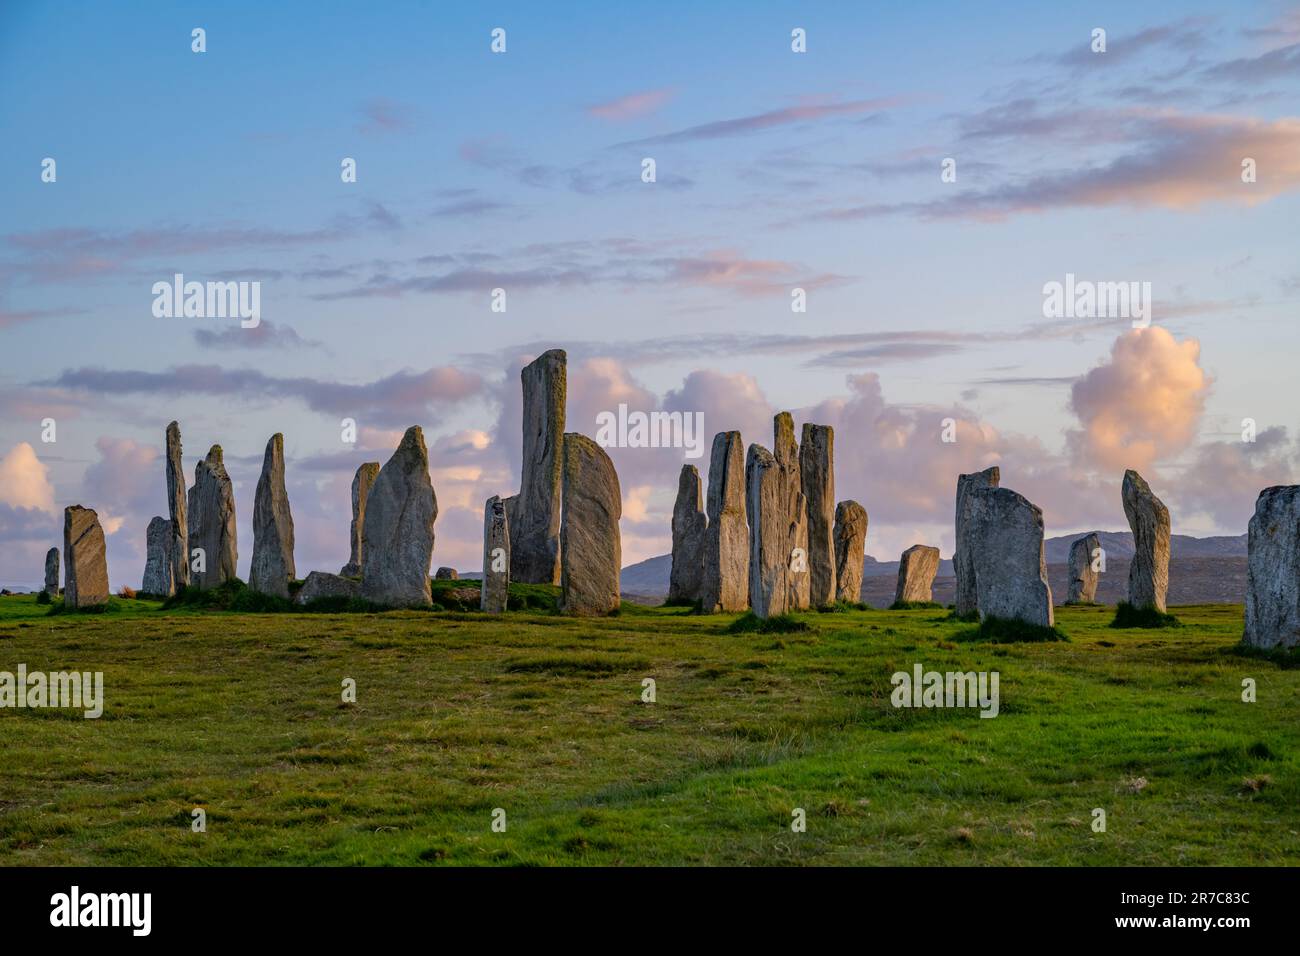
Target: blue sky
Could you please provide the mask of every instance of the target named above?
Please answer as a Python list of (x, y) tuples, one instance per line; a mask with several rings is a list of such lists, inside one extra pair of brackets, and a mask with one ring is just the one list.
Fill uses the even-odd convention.
[[(224, 445), (239, 499), (242, 565), (251, 556), (251, 497), (267, 436), (284, 431), (302, 572), (347, 560), (346, 488), (359, 461), (386, 459), (405, 424), (425, 426), (441, 508), (435, 562), (474, 568), (483, 499), (517, 489), (518, 365), (549, 346), (570, 351), (570, 429), (594, 434), (594, 414), (618, 404), (704, 411), (707, 432), (740, 427), (746, 440), (769, 444), (773, 409), (837, 426), (838, 496), (858, 498), (873, 517), (867, 550), (886, 560), (918, 540), (950, 548), (955, 473), (1000, 463), (1004, 481), (1044, 507), (1050, 534), (1124, 526), (1117, 485), (1124, 466), (1143, 469), (1185, 533), (1241, 533), (1259, 487), (1295, 480), (1296, 221), (1300, 221), (1300, 13), (1294, 4), (917, 5), (769, 4), (542, 5), (452, 4), (232, 4), (208, 13), (174, 4), (8, 3), (0, 12), (0, 514), (0, 581), (33, 583), (61, 507), (77, 501), (109, 515), (112, 582), (138, 584), (147, 518), (165, 509), (160, 454), (165, 423), (180, 419), (188, 470), (214, 441)], [(665, 550), (680, 451), (618, 449), (627, 562)], [(155, 319), (150, 288), (173, 275), (262, 282), (263, 330), (252, 336), (227, 319)], [(1126, 321), (1044, 319), (1042, 284), (1065, 277), (1151, 282), (1155, 328), (1139, 335)], [(362, 425), (360, 448), (340, 445), (338, 421), (348, 414)], [(938, 443), (939, 421), (961, 422), (956, 445)], [(808, 312), (791, 313), (790, 288), (808, 289)], [(1258, 159), (1258, 182), (1240, 182), (1242, 156)], [(808, 53), (790, 52), (791, 28), (806, 29)], [(342, 158), (357, 159), (358, 182), (340, 182)], [(489, 311), (493, 287), (506, 288), (508, 312)], [(1242, 418), (1256, 419), (1260, 440), (1240, 442)], [(507, 30), (507, 53), (489, 51), (494, 27)], [(41, 442), (43, 418), (58, 420), (58, 442)], [(191, 52), (192, 28), (207, 30), (207, 53)], [(57, 160), (57, 183), (41, 182), (42, 158)], [(957, 182), (939, 180), (944, 157), (957, 160)], [(1106, 53), (1089, 50), (1094, 27), (1107, 30)], [(657, 183), (640, 181), (643, 158), (656, 160)]]

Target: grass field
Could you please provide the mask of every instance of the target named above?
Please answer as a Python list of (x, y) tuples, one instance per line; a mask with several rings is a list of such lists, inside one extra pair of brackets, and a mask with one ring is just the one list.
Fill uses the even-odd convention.
[[(107, 614), (50, 616), (28, 596), (0, 598), (0, 669), (103, 671), (107, 706), (97, 721), (68, 710), (0, 710), (0, 864), (779, 864), (1300, 864), (1300, 670), (1239, 653), (1240, 606), (1172, 608), (1184, 626), (1165, 630), (1113, 630), (1111, 607), (1057, 609), (1066, 642), (1001, 644), (976, 640), (976, 629), (933, 608), (800, 614), (811, 630), (789, 634), (725, 633), (735, 616), (698, 616), (682, 608), (625, 607), (616, 618), (577, 621), (539, 611), (494, 618), (458, 611), (333, 614), (247, 614), (185, 609), (163, 612), (151, 601), (119, 601)], [(890, 705), (891, 674), (920, 663), (928, 670), (999, 671), (1001, 715), (982, 720), (976, 710), (897, 709)], [(191, 810), (207, 812), (207, 833), (191, 832)], [(340, 700), (344, 678), (357, 681), (357, 703)], [(1257, 703), (1240, 700), (1245, 677), (1257, 681)], [(791, 832), (793, 809), (806, 810), (807, 832)], [(1107, 832), (1093, 832), (1092, 809), (1106, 810)], [(656, 681), (656, 703), (641, 702), (646, 677)], [(505, 809), (507, 830), (492, 832), (493, 809)]]

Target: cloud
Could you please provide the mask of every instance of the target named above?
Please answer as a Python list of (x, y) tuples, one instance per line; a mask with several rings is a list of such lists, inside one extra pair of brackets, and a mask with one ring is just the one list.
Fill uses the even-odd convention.
[(1254, 57), (1239, 58), (1214, 65), (1204, 70), (1202, 75), (1207, 79), (1245, 84), (1255, 84), (1277, 79), (1293, 78), (1300, 74), (1300, 42), (1275, 49)]
[(322, 342), (302, 339), (292, 327), (280, 325), (264, 319), (257, 326), (247, 329), (241, 327), (229, 326), (217, 331), (206, 329), (196, 329), (193, 333), (195, 341), (202, 349), (293, 349), (322, 347)]
[(1200, 18), (1186, 18), (1178, 22), (1145, 28), (1135, 33), (1122, 36), (1108, 34), (1106, 53), (1094, 53), (1091, 46), (1091, 32), (1081, 33), (1077, 43), (1056, 58), (1058, 63), (1070, 67), (1106, 67), (1136, 59), (1153, 50), (1164, 48), (1189, 52), (1204, 46), (1205, 38), (1201, 28), (1207, 21)]
[(410, 108), (406, 105), (384, 97), (375, 97), (365, 102), (360, 109), (362, 121), (358, 128), (361, 132), (370, 134), (398, 132), (407, 129), (410, 124)]
[(0, 461), (0, 503), (14, 508), (39, 510), (54, 513), (54, 490), (48, 478), (48, 468), (37, 456), (32, 446), (26, 442), (19, 442)]
[(1155, 326), (1131, 330), (1115, 340), (1109, 359), (1083, 376), (1072, 386), (1070, 404), (1083, 429), (1071, 433), (1077, 463), (1089, 470), (1149, 469), (1158, 459), (1183, 451), (1193, 440), (1212, 380), (1199, 366), (1200, 345), (1194, 338), (1178, 342), (1166, 329)]
[(588, 115), (610, 121), (624, 121), (655, 112), (673, 97), (673, 91), (669, 89), (653, 89), (628, 94), (611, 100), (589, 106), (585, 109)]
[(700, 124), (669, 133), (618, 143), (616, 147), (668, 144), (729, 138), (802, 122), (812, 122), (832, 117), (851, 116), (886, 111), (907, 102), (902, 97), (883, 97), (871, 99), (799, 105), (736, 118)]
[(1174, 484), (1173, 498), (1182, 514), (1204, 514), (1209, 516), (1217, 527), (1245, 531), (1259, 492), (1269, 486), (1295, 483), (1298, 471), (1297, 448), (1288, 439), (1285, 427), (1274, 426), (1259, 432), (1254, 442), (1232, 441), (1209, 442), (1198, 447), (1191, 461)]

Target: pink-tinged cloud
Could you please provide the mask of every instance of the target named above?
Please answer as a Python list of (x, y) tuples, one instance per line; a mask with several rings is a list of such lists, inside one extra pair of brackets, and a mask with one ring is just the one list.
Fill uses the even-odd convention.
[(15, 508), (37, 509), (54, 513), (54, 490), (48, 476), (48, 468), (38, 457), (32, 445), (21, 441), (0, 459), (0, 503)]
[(604, 102), (586, 107), (587, 114), (608, 121), (623, 121), (653, 113), (671, 99), (674, 94), (671, 89), (654, 89), (632, 93)]
[(1300, 465), (1295, 444), (1288, 440), (1285, 426), (1273, 426), (1259, 431), (1252, 442), (1239, 439), (1207, 443), (1198, 447), (1189, 465), (1175, 483), (1174, 502), (1183, 514), (1206, 514), (1217, 527), (1240, 533), (1245, 531), (1260, 490), (1270, 486), (1300, 482)]
[(1192, 443), (1212, 380), (1199, 365), (1200, 343), (1192, 338), (1179, 342), (1165, 329), (1154, 326), (1127, 332), (1114, 342), (1109, 358), (1072, 385), (1070, 405), (1083, 427), (1072, 434), (1076, 460), (1085, 469), (1121, 471), (1126, 468), (1147, 469), (1159, 459), (1181, 452)]
[(710, 122), (693, 126), (674, 132), (621, 143), (617, 146), (665, 144), (726, 138), (804, 122), (812, 122), (830, 118), (878, 113), (904, 104), (906, 100), (901, 97), (881, 97), (854, 101), (804, 104), (731, 119)]

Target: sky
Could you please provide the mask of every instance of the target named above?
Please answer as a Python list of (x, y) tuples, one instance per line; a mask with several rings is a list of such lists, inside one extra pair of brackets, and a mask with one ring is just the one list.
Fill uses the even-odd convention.
[[(180, 421), (187, 478), (212, 444), (221, 444), (236, 491), (241, 576), (251, 560), (253, 495), (268, 437), (283, 432), (299, 577), (347, 562), (351, 475), (362, 461), (387, 461), (407, 425), (424, 427), (439, 507), (433, 564), (478, 570), (484, 500), (519, 489), (520, 367), (549, 347), (568, 350), (568, 430), (596, 436), (598, 414), (618, 409), (702, 412), (707, 436), (728, 429), (769, 448), (775, 411), (836, 428), (836, 498), (859, 500), (870, 514), (867, 553), (888, 561), (914, 542), (951, 549), (956, 474), (999, 464), (1003, 482), (1043, 508), (1047, 535), (1125, 528), (1119, 489), (1124, 468), (1138, 468), (1171, 509), (1175, 534), (1243, 534), (1259, 489), (1297, 481), (1297, 309), (1300, 293), (1300, 6), (1295, 3), (894, 4), (716, 3), (597, 4), (235, 3), (208, 10), (171, 3), (6, 3), (0, 7), (0, 585), (36, 587), (68, 504), (96, 508), (106, 529), (111, 585), (140, 586), (149, 517), (165, 513), (164, 427)], [(608, 448), (621, 478), (623, 564), (667, 552), (678, 471), (689, 460), (683, 448)], [(250, 330), (235, 318), (155, 317), (153, 287), (180, 272), (189, 281), (260, 282), (261, 324)], [(1150, 326), (1116, 314), (1046, 315), (1044, 286), (1067, 279), (1150, 283)], [(343, 442), (342, 420), (356, 420), (359, 440)]]

